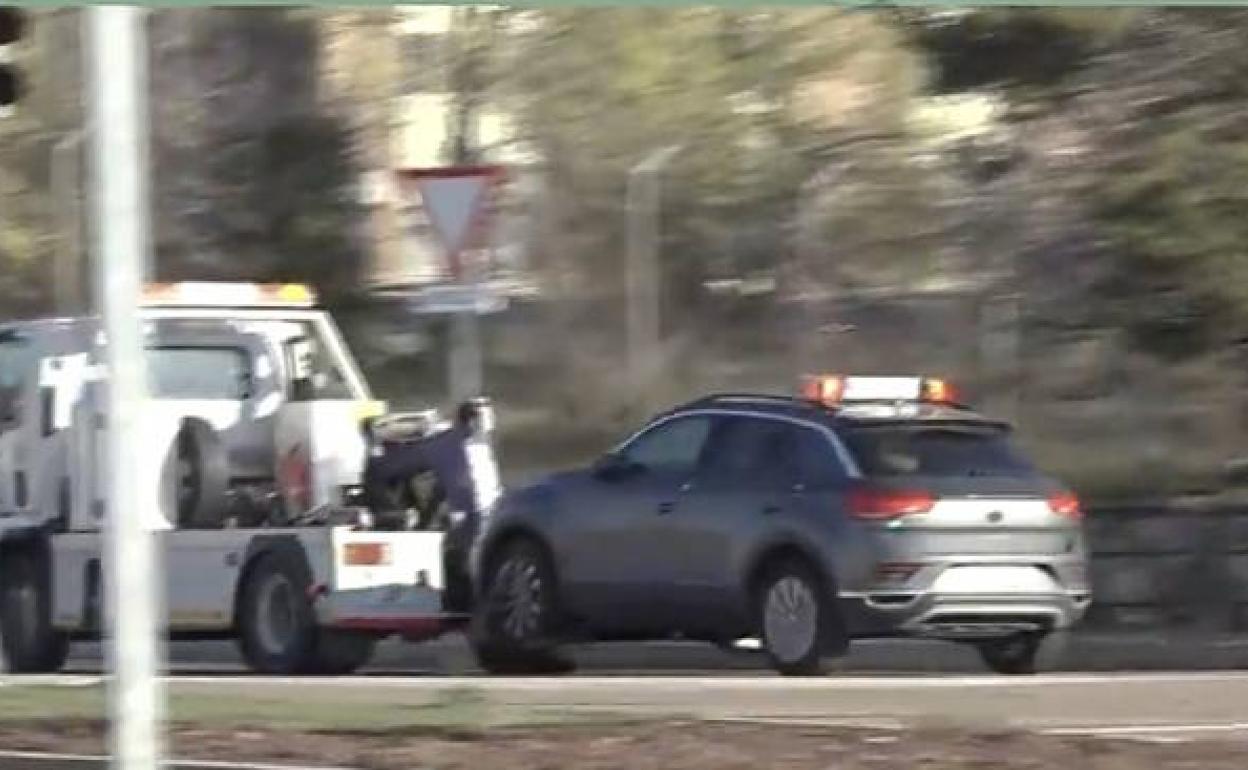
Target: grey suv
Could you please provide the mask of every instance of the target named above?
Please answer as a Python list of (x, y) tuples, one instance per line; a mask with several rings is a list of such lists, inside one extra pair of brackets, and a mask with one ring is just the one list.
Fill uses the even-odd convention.
[(491, 672), (550, 671), (570, 666), (557, 649), (571, 641), (685, 638), (727, 645), (744, 638), (759, 639), (776, 670), (795, 675), (817, 673), (823, 661), (843, 655), (851, 638), (903, 635), (960, 641), (976, 645), (988, 667), (1003, 673), (1029, 673), (1042, 638), (1079, 620), (1090, 601), (1078, 502), (1063, 486), (1039, 473), (1011, 446), (1008, 426), (953, 404), (872, 402), (830, 404), (803, 398), (728, 394), (708, 397), (663, 413), (590, 468), (558, 474), (505, 495), (485, 524), (471, 556), (477, 600), (471, 637), (480, 663)]

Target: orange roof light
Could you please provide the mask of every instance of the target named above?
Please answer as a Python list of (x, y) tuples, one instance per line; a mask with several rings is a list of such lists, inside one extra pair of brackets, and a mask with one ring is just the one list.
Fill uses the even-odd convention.
[(310, 307), (316, 304), (315, 292), (308, 286), (301, 284), (275, 284), (208, 282), (150, 283), (143, 292), (143, 305), (148, 306), (220, 307)]
[(804, 378), (802, 393), (803, 397), (813, 401), (829, 405), (839, 403), (844, 394), (845, 378), (838, 376), (818, 375), (820, 376), (808, 376)]
[(922, 394), (921, 400), (934, 403), (955, 403), (958, 398), (958, 394), (951, 384), (942, 379), (928, 378), (923, 381)]

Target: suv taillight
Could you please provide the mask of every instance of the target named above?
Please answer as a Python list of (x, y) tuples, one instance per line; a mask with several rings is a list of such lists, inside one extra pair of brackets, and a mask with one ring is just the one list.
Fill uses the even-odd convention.
[(864, 486), (851, 489), (847, 500), (849, 513), (854, 517), (865, 520), (887, 520), (913, 514), (925, 513), (931, 510), (935, 503), (935, 498), (931, 493), (924, 490), (904, 489), (884, 489)]
[(1082, 518), (1082, 512), (1080, 502), (1075, 494), (1068, 492), (1053, 493), (1048, 497), (1047, 502), (1050, 509), (1053, 513), (1067, 518), (1078, 519)]

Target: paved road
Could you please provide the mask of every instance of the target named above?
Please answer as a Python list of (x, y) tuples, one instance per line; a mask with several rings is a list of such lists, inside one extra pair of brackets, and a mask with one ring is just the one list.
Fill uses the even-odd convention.
[[(1046, 671), (1215, 670), (1248, 669), (1248, 638), (1166, 637), (1154, 634), (1112, 635), (1086, 633), (1073, 635), (1064, 649), (1050, 651)], [(653, 643), (649, 644), (617, 644), (578, 648), (574, 653), (582, 673), (649, 673), (663, 677), (675, 673), (696, 673), (708, 676), (722, 676), (766, 668), (758, 655), (729, 655), (704, 644)], [(974, 651), (964, 646), (938, 642), (906, 641), (857, 642), (845, 666), (849, 671), (875, 673), (981, 673), (985, 670)], [(467, 673), (474, 670), (472, 659), (459, 637), (453, 636), (419, 646), (395, 641), (381, 644), (369, 671), (386, 673), (445, 674)], [(169, 655), (175, 671), (190, 673), (243, 671), (240, 660), (233, 642), (171, 643)], [(98, 644), (75, 645), (69, 669), (76, 672), (97, 672), (103, 663)]]

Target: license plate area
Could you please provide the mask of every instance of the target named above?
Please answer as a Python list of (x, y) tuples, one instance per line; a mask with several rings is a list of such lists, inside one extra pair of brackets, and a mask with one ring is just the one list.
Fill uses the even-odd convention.
[(932, 584), (931, 591), (939, 594), (962, 595), (994, 595), (1009, 594), (1030, 595), (1058, 593), (1062, 589), (1050, 572), (1039, 567), (1024, 565), (975, 565), (949, 567)]

